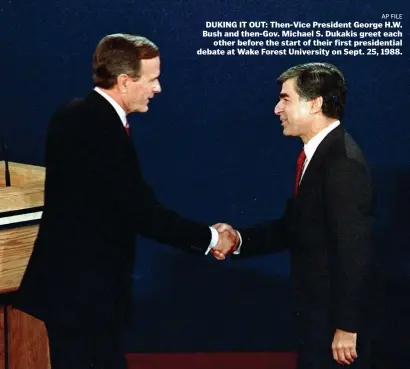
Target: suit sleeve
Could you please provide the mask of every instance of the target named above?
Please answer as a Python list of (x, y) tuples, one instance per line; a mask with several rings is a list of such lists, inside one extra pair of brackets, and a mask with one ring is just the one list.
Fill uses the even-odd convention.
[(341, 159), (332, 163), (327, 169), (324, 189), (325, 207), (330, 238), (330, 258), (331, 262), (330, 266), (332, 275), (331, 283), (332, 295), (332, 307), (335, 317), (335, 328), (357, 333), (361, 324), (363, 306), (369, 274), (371, 258), (371, 230), (373, 218), (372, 213), (372, 190), (370, 177), (365, 166), (352, 160), (346, 159)]
[(116, 138), (116, 132), (110, 132), (100, 129), (93, 135), (76, 135), (75, 139), (76, 145), (72, 153), (78, 157), (77, 165), (83, 168), (80, 172), (86, 179), (82, 182), (94, 184), (88, 190), (95, 202), (107, 202), (106, 207), (115, 216), (120, 216), (124, 218), (124, 222), (127, 228), (145, 237), (189, 251), (200, 252), (205, 252), (210, 243), (212, 234), (208, 226), (185, 218), (173, 211), (164, 207), (156, 198), (153, 190), (144, 180), (140, 171), (139, 164), (133, 155), (132, 149), (128, 148), (120, 130)]
[(264, 223), (258, 224), (251, 227), (238, 229), (242, 238), (242, 244), (240, 254), (236, 255), (233, 255), (233, 258), (242, 258), (278, 252), (288, 248), (288, 242), (287, 231), (290, 221), (290, 217), (293, 200), (289, 200), (285, 211), (282, 217), (268, 221)]

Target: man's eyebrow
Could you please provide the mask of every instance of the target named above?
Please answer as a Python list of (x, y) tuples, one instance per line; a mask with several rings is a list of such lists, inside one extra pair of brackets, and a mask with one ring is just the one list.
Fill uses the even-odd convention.
[(279, 96), (281, 98), (285, 98), (290, 96), (286, 93), (280, 93)]

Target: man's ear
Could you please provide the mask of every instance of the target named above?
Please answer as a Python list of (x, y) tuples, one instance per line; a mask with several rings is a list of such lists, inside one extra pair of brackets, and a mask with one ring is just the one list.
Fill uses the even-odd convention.
[(322, 111), (323, 101), (323, 97), (321, 96), (319, 96), (311, 100), (311, 104), (310, 109), (311, 109), (311, 113), (314, 114), (318, 113)]
[(119, 91), (119, 92), (123, 94), (127, 92), (128, 79), (127, 75), (123, 74), (121, 74), (117, 76), (117, 87)]

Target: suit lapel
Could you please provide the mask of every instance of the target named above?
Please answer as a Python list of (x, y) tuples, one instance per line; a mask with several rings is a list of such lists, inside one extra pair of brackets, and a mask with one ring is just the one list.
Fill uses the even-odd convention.
[(319, 145), (316, 150), (311, 160), (308, 165), (300, 183), (297, 197), (296, 198), (296, 202), (299, 203), (308, 194), (312, 184), (317, 176), (320, 170), (322, 162), (328, 152), (329, 148), (336, 139), (344, 135), (344, 128), (340, 125), (330, 132), (323, 140)]
[(89, 108), (90, 118), (97, 122), (98, 127), (95, 128), (104, 133), (102, 136), (110, 139), (109, 143), (105, 141), (99, 143), (107, 146), (107, 150), (112, 150), (114, 153), (119, 150), (115, 148), (119, 145), (123, 145), (127, 147), (129, 163), (139, 166), (139, 163), (137, 153), (131, 138), (127, 134), (120, 117), (112, 105), (102, 96), (97, 91), (93, 91), (85, 98)]
[(86, 100), (95, 113), (102, 117), (99, 121), (100, 127), (99, 125), (100, 130), (105, 128), (100, 125), (109, 125), (113, 130), (115, 125), (117, 132), (125, 133), (120, 136), (128, 137), (120, 117), (112, 105), (101, 95), (97, 92), (93, 90), (87, 97)]

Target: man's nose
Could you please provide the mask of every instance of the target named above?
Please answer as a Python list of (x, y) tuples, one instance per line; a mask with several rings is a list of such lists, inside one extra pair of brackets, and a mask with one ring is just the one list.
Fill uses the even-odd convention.
[(159, 82), (157, 82), (157, 83), (154, 87), (154, 93), (160, 93), (162, 90), (161, 86)]
[(277, 115), (281, 115), (280, 114), (283, 110), (282, 104), (280, 100), (276, 105), (274, 109), (274, 113)]

